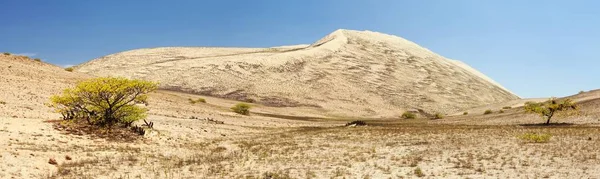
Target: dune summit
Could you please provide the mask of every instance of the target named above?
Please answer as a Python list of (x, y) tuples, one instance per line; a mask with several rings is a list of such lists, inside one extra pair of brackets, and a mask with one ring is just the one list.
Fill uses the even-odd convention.
[(331, 115), (380, 117), (397, 116), (406, 110), (421, 110), (427, 113), (451, 113), (476, 106), (518, 99), (519, 97), (476, 70), (459, 61), (448, 59), (405, 39), (396, 36), (370, 31), (338, 30), (312, 44), (266, 48), (224, 48), (202, 47), (166, 47), (131, 50), (110, 55), (76, 66), (77, 71), (99, 76), (119, 76), (157, 81), (161, 83), (161, 88), (246, 101), (250, 100), (268, 106), (319, 108)]

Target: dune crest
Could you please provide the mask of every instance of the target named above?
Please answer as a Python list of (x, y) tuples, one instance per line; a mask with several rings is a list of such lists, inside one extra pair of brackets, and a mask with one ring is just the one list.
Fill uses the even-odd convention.
[(227, 48), (205, 47), (166, 47), (131, 50), (110, 55), (76, 66), (77, 71), (99, 76), (120, 76), (157, 81), (161, 83), (162, 88), (240, 100), (253, 100), (258, 103), (270, 106), (320, 108), (332, 115), (381, 117), (396, 116), (407, 110), (420, 110), (430, 113), (438, 112), (449, 113), (472, 107), (518, 99), (519, 97), (481, 73), (463, 63), (446, 58), (403, 38), (376, 32), (339, 29), (310, 45), (287, 46), (268, 48)]

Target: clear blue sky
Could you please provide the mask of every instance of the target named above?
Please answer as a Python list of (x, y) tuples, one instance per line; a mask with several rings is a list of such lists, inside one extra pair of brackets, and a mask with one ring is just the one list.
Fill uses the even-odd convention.
[(0, 0), (0, 51), (27, 54), (58, 65), (78, 64), (104, 55), (137, 48), (167, 46), (218, 46), (263, 47), (311, 43), (338, 28), (377, 31), (404, 37), (446, 57), (463, 61), (486, 74), (522, 97), (564, 96), (587, 90), (600, 88), (600, 9), (600, 1), (586, 0), (379, 0), (208, 0), (171, 1), (140, 0)]

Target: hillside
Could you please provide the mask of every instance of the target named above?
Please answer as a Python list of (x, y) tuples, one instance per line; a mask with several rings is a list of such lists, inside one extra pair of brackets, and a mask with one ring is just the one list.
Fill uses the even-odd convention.
[(99, 76), (120, 76), (158, 81), (162, 88), (245, 101), (252, 100), (268, 106), (295, 107), (303, 106), (321, 109), (330, 115), (380, 117), (397, 116), (406, 110), (422, 110), (429, 113), (439, 112), (450, 113), (477, 106), (518, 99), (518, 97), (478, 71), (461, 62), (445, 58), (400, 37), (368, 31), (338, 30), (312, 44), (269, 48), (226, 48), (192, 47), (169, 47), (133, 50), (105, 56), (77, 66), (77, 71)]
[(56, 118), (61, 115), (53, 113), (51, 109), (44, 105), (48, 103), (50, 95), (58, 94), (65, 88), (73, 84), (78, 80), (84, 78), (88, 75), (66, 71), (60, 67), (45, 63), (35, 61), (27, 57), (22, 56), (8, 55), (0, 54), (0, 102), (0, 116), (16, 117), (23, 118), (34, 118), (51, 119)]

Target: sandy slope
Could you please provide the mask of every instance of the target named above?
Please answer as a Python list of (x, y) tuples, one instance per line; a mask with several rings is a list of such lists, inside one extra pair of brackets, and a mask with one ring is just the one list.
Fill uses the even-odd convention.
[(436, 112), (451, 113), (472, 107), (518, 99), (518, 97), (481, 73), (462, 63), (442, 57), (414, 43), (396, 36), (367, 31), (338, 30), (310, 45), (304, 45), (269, 48), (216, 48), (194, 47), (170, 47), (132, 50), (102, 57), (76, 67), (78, 71), (101, 76), (113, 75), (152, 80), (161, 82), (163, 88), (173, 89), (240, 100), (252, 99), (262, 104), (273, 106), (304, 106), (325, 110), (329, 116), (359, 116), (382, 117), (399, 116), (404, 110), (421, 109), (431, 113)]
[(10, 56), (0, 54), (0, 100), (6, 104), (0, 104), (0, 116), (13, 116), (21, 118), (42, 118), (47, 119), (54, 118), (58, 115), (52, 113), (51, 109), (43, 105), (48, 102), (51, 95), (59, 93), (65, 88), (74, 84), (77, 80), (85, 78), (88, 74), (68, 72), (61, 68), (56, 66), (41, 62), (37, 62), (27, 57), (17, 56), (12, 55)]

